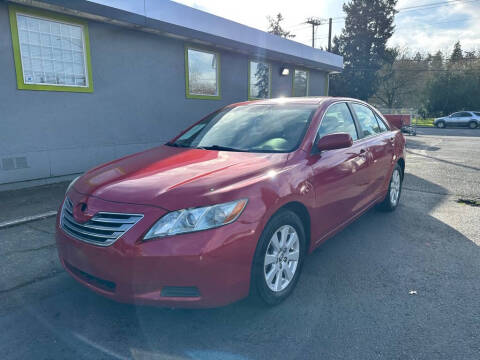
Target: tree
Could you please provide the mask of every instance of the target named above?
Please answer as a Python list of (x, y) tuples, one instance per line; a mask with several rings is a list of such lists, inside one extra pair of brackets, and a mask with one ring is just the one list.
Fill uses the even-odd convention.
[(344, 73), (332, 76), (331, 83), (331, 91), (332, 95), (353, 97), (366, 100), (374, 94), (378, 85), (377, 71), (381, 69), (388, 55), (386, 45), (394, 31), (393, 23), (396, 12), (395, 7), (398, 0), (352, 0), (342, 6), (346, 15), (345, 26), (340, 36), (334, 38), (333, 52), (342, 55), (344, 59)]
[(453, 63), (462, 61), (464, 57), (463, 56), (463, 52), (461, 46), (460, 41), (457, 41), (454, 46), (454, 49), (450, 57), (450, 62)]
[(387, 50), (384, 64), (377, 74), (378, 78), (378, 85), (377, 90), (371, 100), (373, 102), (389, 109), (392, 109), (396, 107), (402, 107), (405, 95), (409, 94), (411, 90), (413, 73), (411, 70), (412, 61), (406, 58), (406, 54), (402, 52), (399, 48), (393, 48)]
[(297, 35), (292, 34), (290, 31), (287, 31), (282, 28), (281, 23), (284, 19), (281, 13), (279, 13), (274, 17), (273, 18), (269, 16), (267, 18), (269, 22), (268, 32), (272, 34), (286, 38), (293, 38)]
[(443, 53), (439, 50), (432, 58), (430, 62), (430, 66), (432, 70), (442, 70), (444, 66), (444, 64)]
[(255, 77), (257, 80), (255, 84), (256, 88), (258, 92), (255, 97), (262, 98), (268, 98), (270, 94), (269, 93), (269, 67), (266, 63), (259, 62), (255, 73)]

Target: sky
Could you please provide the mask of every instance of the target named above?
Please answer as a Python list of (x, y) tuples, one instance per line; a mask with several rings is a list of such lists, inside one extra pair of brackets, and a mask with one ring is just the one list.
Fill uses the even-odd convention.
[[(414, 54), (418, 51), (422, 53), (441, 51), (450, 54), (456, 41), (460, 39), (463, 50), (473, 50), (480, 51), (480, 0), (399, 0), (397, 7), (399, 11), (395, 19), (396, 30), (389, 42), (389, 46), (398, 46)], [(334, 17), (333, 34), (340, 34), (343, 27), (343, 0), (195, 0), (176, 0), (174, 1), (265, 31), (268, 26), (267, 16), (273, 16), (279, 12), (284, 16), (284, 29), (294, 32), (296, 36), (293, 40), (312, 46), (312, 29), (310, 25), (304, 23), (308, 17), (327, 18)], [(316, 46), (326, 48), (328, 41), (328, 25), (324, 24), (318, 27), (315, 34)]]

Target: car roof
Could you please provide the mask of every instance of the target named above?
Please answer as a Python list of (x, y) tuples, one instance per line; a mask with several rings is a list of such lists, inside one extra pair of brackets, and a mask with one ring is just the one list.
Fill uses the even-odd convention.
[(320, 96), (318, 97), (283, 97), (268, 99), (254, 100), (232, 104), (231, 106), (250, 105), (250, 104), (263, 105), (289, 104), (319, 105), (326, 103), (332, 103), (338, 101), (352, 101), (363, 102), (357, 99), (338, 97)]

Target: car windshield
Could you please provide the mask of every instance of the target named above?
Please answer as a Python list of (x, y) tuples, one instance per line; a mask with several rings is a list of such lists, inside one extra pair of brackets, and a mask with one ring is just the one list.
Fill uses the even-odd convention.
[(166, 144), (172, 146), (218, 150), (250, 152), (290, 152), (295, 150), (301, 142), (317, 107), (313, 105), (306, 105), (277, 104), (273, 105), (246, 105), (225, 109), (211, 115), (182, 134), (175, 142)]

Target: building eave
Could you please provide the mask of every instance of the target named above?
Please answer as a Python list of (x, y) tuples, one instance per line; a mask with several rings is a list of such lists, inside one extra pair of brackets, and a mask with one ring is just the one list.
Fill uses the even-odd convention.
[(40, 7), (120, 25), (128, 26), (149, 32), (181, 39), (192, 42), (242, 53), (254, 58), (264, 58), (293, 65), (316, 69), (328, 72), (341, 72), (343, 68), (343, 57), (319, 49), (315, 49), (300, 43), (264, 32), (212, 14), (171, 1), (144, 0), (14, 0), (14, 2), (36, 7)]

